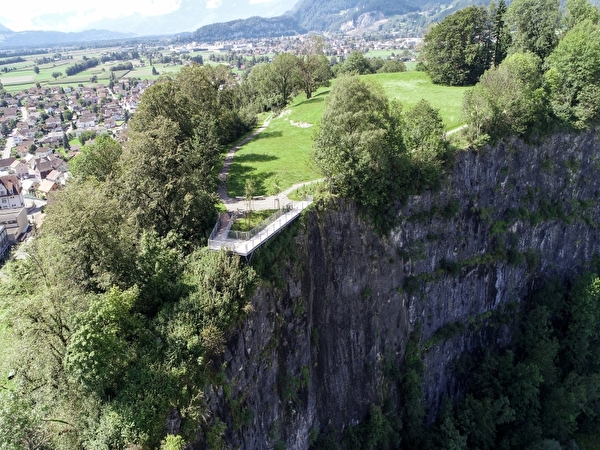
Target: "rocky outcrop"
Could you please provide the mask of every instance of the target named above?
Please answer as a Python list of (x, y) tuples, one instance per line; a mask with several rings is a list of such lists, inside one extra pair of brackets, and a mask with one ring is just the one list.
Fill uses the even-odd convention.
[(600, 249), (598, 198), (600, 194), (600, 142), (595, 132), (577, 135), (559, 134), (534, 146), (515, 140), (484, 150), (459, 153), (454, 168), (441, 190), (414, 197), (398, 209), (398, 224), (387, 237), (377, 236), (366, 222), (359, 218), (353, 204), (343, 201), (317, 205), (295, 227), (272, 243), (292, 256), (280, 259), (281, 278), (261, 285), (252, 300), (254, 310), (231, 341), (224, 359), (227, 382), (206, 394), (212, 413), (228, 425), (226, 439), (233, 448), (264, 449), (285, 445), (287, 449), (307, 449), (311, 433), (328, 428), (339, 430), (364, 419), (370, 404), (380, 404), (385, 396), (397, 399), (395, 384), (386, 378), (385, 365), (401, 366), (408, 338), (417, 325), (422, 323), (422, 347), (425, 366), (424, 393), (432, 415), (444, 395), (456, 395), (460, 387), (453, 372), (453, 362), (464, 352), (487, 346), (506, 345), (511, 337), (511, 320), (498, 320), (499, 316), (510, 317), (540, 278), (551, 276), (566, 277), (581, 269)]

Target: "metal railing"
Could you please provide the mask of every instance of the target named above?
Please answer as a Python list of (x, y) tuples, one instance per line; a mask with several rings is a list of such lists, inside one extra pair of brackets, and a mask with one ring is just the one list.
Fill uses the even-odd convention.
[[(273, 223), (282, 216), (290, 211), (298, 208), (302, 209), (302, 201), (300, 202), (292, 202), (286, 205), (281, 209), (277, 211), (266, 219), (261, 222), (249, 231), (229, 231), (228, 238), (242, 240), (249, 240)], [(312, 202), (312, 196), (308, 197), (304, 201)]]
[(214, 239), (218, 233), (219, 230), (221, 226), (221, 220), (220, 215), (209, 237), (209, 241)]

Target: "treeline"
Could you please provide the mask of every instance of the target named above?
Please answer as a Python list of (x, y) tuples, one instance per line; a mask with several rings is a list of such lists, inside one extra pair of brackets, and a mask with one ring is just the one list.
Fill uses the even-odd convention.
[(84, 58), (83, 62), (76, 63), (75, 65), (67, 67), (65, 70), (66, 75), (69, 76), (75, 75), (88, 69), (96, 66), (101, 62), (96, 58)]
[(103, 63), (110, 61), (124, 61), (132, 59), (139, 59), (141, 54), (136, 50), (130, 50), (132, 51), (112, 52), (101, 55), (100, 60)]
[(0, 60), (0, 65), (14, 64), (15, 63), (23, 62), (26, 60), (20, 57), (16, 57)]
[(465, 97), (465, 117), (468, 124), (467, 137), (475, 145), (510, 134), (525, 136), (540, 134), (559, 127), (582, 129), (600, 120), (600, 14), (597, 7), (590, 4), (588, 0), (567, 0), (564, 15), (560, 11), (558, 2), (553, 0), (514, 0), (507, 9), (503, 1), (487, 10), (482, 7), (468, 7), (448, 17), (434, 27), (425, 37), (423, 54), (426, 68), (434, 82), (455, 85), (477, 84)]
[[(2, 448), (35, 448), (58, 449), (97, 448), (181, 448), (187, 442), (205, 441), (211, 448), (223, 448), (221, 423), (209, 416), (203, 395), (208, 385), (221, 382), (221, 359), (228, 337), (249, 311), (247, 300), (257, 280), (254, 271), (236, 256), (209, 251), (205, 242), (217, 219), (217, 169), (221, 164), (221, 144), (230, 143), (253, 126), (240, 111), (242, 89), (227, 68), (193, 65), (147, 89), (129, 126), (128, 139), (124, 146), (105, 135), (87, 143), (69, 168), (74, 178), (48, 205), (47, 218), (39, 234), (26, 250), (28, 257), (8, 262), (0, 282), (0, 308), (3, 312), (3, 346), (0, 373), (13, 375), (0, 391), (0, 440)], [(182, 426), (168, 430), (164, 428), (166, 419), (176, 415)]]
[(128, 62), (116, 64), (110, 68), (110, 71), (116, 71), (129, 70), (133, 70), (133, 63), (130, 61), (128, 61)]

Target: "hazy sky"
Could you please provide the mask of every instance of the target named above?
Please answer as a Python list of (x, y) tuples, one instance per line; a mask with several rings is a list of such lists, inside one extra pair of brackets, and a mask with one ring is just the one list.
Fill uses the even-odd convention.
[(255, 15), (270, 16), (281, 14), (294, 5), (297, 0), (26, 0), (22, 1), (4, 0), (1, 2), (8, 5), (0, 6), (0, 23), (13, 31), (38, 30), (69, 31), (79, 31), (90, 28), (97, 24), (132, 16), (144, 18), (178, 12), (184, 2), (200, 14), (205, 11), (203, 19), (198, 21), (205, 22), (210, 17), (210, 22), (223, 21)]

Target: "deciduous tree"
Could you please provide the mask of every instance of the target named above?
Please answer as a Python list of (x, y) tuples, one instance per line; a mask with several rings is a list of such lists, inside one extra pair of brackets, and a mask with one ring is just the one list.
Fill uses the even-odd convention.
[(487, 12), (483, 7), (471, 6), (458, 11), (432, 27), (430, 31), (425, 35), (423, 53), (432, 82), (449, 85), (474, 85), (490, 64), (490, 49), (491, 45), (489, 20)]

